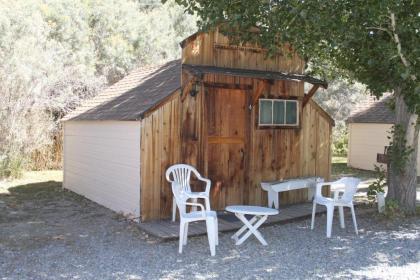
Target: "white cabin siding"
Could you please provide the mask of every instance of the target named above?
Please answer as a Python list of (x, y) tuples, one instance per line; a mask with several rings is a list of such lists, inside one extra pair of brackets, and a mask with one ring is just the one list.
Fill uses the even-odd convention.
[(138, 217), (140, 213), (140, 121), (66, 121), (64, 125), (64, 178), (63, 187), (73, 191), (117, 212), (121, 212)]
[[(388, 135), (392, 125), (388, 124), (364, 123), (349, 123), (349, 136), (348, 159), (348, 165), (355, 168), (370, 170), (374, 170), (374, 166), (376, 163), (377, 153), (384, 153), (384, 147), (389, 144)], [(420, 175), (420, 154), (419, 152), (417, 162), (417, 174)], [(419, 149), (420, 147), (420, 141), (419, 143)]]

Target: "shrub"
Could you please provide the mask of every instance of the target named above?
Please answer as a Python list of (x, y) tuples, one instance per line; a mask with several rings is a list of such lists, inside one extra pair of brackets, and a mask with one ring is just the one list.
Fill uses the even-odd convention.
[(18, 176), (23, 167), (32, 169), (59, 168), (61, 160), (60, 118), (80, 104), (83, 100), (93, 97), (104, 87), (115, 82), (135, 68), (178, 58), (180, 54), (179, 41), (196, 30), (195, 17), (185, 14), (183, 9), (172, 2), (164, 4), (157, 0), (144, 1), (132, 0), (128, 1), (100, 0), (85, 1), (81, 0), (68, 1), (64, 0), (47, 1), (41, 0), (17, 0), (13, 1), (1, 1), (0, 28), (0, 177)]
[(0, 158), (0, 179), (3, 178), (19, 178), (22, 176), (24, 168), (24, 159), (17, 155), (13, 155), (15, 156), (5, 156), (2, 158)]
[(387, 199), (386, 202), (385, 207), (385, 211), (384, 213), (385, 217), (390, 219), (397, 218), (405, 217), (405, 214), (400, 207), (397, 200), (391, 199)]
[(343, 134), (333, 141), (333, 154), (336, 156), (347, 156), (348, 150), (348, 136), (347, 134)]
[(382, 166), (375, 165), (375, 169), (376, 177), (375, 181), (369, 185), (367, 195), (370, 196), (374, 196), (378, 193), (382, 193), (384, 192), (384, 188), (386, 184), (386, 175), (385, 171)]

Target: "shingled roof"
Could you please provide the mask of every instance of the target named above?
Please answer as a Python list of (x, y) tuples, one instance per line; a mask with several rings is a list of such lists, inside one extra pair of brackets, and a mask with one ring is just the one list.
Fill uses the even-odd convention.
[(175, 60), (165, 64), (157, 66), (136, 69), (124, 78), (108, 88), (92, 99), (88, 100), (75, 110), (64, 117), (62, 121), (71, 120), (118, 120), (123, 121), (140, 120), (145, 112), (154, 107), (167, 97), (180, 88), (181, 78), (181, 60)]
[(347, 120), (347, 123), (370, 123), (393, 124), (395, 121), (395, 115), (393, 111), (389, 107), (387, 103), (390, 101), (391, 95), (386, 95), (379, 100), (374, 99), (376, 98), (371, 97), (364, 102), (360, 104)]
[(181, 64), (181, 60), (175, 60), (165, 64), (157, 66), (136, 69), (120, 81), (109, 87), (92, 99), (86, 101), (78, 108), (64, 117), (62, 121), (73, 120), (81, 121), (84, 120), (98, 120), (102, 121), (109, 120), (127, 121), (140, 120), (146, 112), (154, 108), (176, 91), (181, 88), (181, 69), (183, 68), (195, 75), (200, 76), (206, 73), (217, 73), (228, 75), (246, 77), (252, 77), (265, 79), (303, 81), (327, 87), (327, 82), (303, 75), (291, 74), (277, 72), (241, 69), (235, 69), (209, 66), (205, 66)]

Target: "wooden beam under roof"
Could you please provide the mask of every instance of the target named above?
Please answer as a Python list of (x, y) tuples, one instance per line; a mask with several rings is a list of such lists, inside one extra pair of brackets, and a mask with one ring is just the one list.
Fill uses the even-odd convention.
[(257, 89), (252, 95), (251, 102), (249, 105), (249, 109), (251, 110), (255, 105), (258, 101), (258, 100), (263, 93), (264, 89), (267, 89), (268, 84), (269, 86), (269, 81), (265, 80), (262, 80), (259, 84)]
[(303, 103), (303, 107), (305, 107), (305, 106), (312, 97), (316, 92), (318, 90), (319, 86), (318, 84), (314, 84), (307, 94), (304, 96)]

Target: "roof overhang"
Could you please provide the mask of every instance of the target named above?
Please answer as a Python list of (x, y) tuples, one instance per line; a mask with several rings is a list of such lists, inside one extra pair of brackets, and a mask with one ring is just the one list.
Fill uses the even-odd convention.
[(200, 76), (200, 77), (204, 74), (218, 74), (241, 77), (254, 78), (268, 80), (282, 80), (300, 82), (305, 82), (322, 87), (325, 89), (328, 87), (328, 83), (325, 81), (306, 75), (289, 73), (270, 71), (256, 70), (246, 69), (230, 68), (211, 66), (201, 65), (183, 64), (181, 69), (184, 69), (190, 73), (195, 76)]

